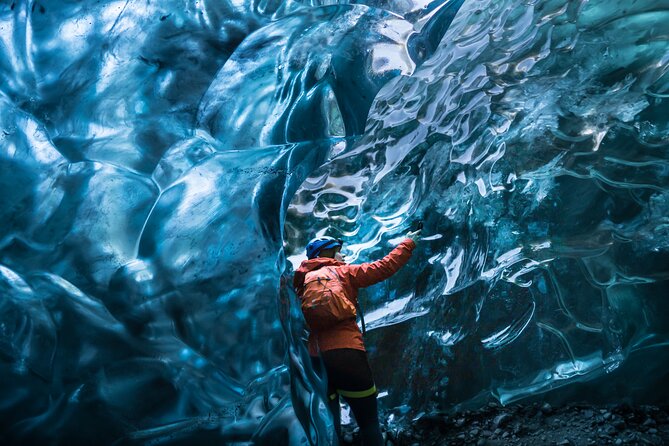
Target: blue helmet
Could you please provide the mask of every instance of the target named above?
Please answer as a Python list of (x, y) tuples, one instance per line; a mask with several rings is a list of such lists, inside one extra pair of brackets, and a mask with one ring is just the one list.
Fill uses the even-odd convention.
[(327, 236), (326, 236), (316, 238), (309, 242), (306, 248), (306, 251), (308, 259), (312, 259), (318, 256), (323, 249), (328, 249), (344, 245), (342, 240)]

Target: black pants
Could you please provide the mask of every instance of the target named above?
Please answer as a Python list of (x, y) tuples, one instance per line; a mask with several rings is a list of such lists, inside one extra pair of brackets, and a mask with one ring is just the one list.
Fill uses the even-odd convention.
[(336, 349), (322, 352), (320, 358), (312, 358), (312, 363), (315, 371), (322, 377), (327, 379), (329, 405), (334, 417), (337, 434), (340, 435), (339, 395), (343, 397), (348, 404), (360, 429), (363, 445), (377, 446), (383, 444), (378, 418), (377, 392), (366, 352), (354, 349)]

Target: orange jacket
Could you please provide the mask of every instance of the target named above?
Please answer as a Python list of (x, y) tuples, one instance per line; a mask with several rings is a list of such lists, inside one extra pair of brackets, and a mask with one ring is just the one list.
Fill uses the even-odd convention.
[[(293, 284), (298, 295), (300, 297), (306, 273), (327, 266), (334, 266), (349, 299), (356, 306), (358, 302), (358, 289), (370, 286), (389, 278), (408, 262), (415, 247), (414, 240), (406, 239), (387, 255), (378, 261), (356, 265), (344, 263), (331, 258), (320, 257), (303, 261), (295, 273)], [(350, 348), (365, 351), (362, 335), (354, 319), (342, 322), (334, 328), (317, 332), (311, 331), (309, 335), (308, 347), (310, 356), (317, 356), (319, 351), (324, 351), (342, 348)]]

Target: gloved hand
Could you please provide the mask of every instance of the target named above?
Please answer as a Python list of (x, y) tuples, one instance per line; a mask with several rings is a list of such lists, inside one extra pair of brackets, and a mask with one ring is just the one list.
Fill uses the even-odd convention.
[(422, 231), (421, 229), (417, 229), (419, 230), (408, 232), (406, 236), (406, 237), (411, 239), (416, 243), (420, 240), (420, 236)]

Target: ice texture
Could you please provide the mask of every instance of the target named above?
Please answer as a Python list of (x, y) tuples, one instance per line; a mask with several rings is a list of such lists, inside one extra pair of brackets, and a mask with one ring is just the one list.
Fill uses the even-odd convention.
[[(368, 329), (366, 340), (383, 407), (393, 413), (390, 424), (408, 423), (417, 413), (497, 400), (505, 404), (579, 382), (607, 388), (617, 371), (646, 351), (653, 361), (638, 365), (653, 371), (668, 363), (669, 317), (669, 3), (665, 0), (544, 0), (348, 1), (103, 0), (7, 0), (0, 3), (0, 407), (3, 443), (82, 444), (333, 444), (332, 422), (324, 404), (324, 385), (314, 374), (304, 346), (304, 325), (291, 284), (291, 272), (304, 257), (304, 246), (315, 234), (343, 237), (349, 262), (369, 261), (386, 254), (419, 218), (424, 221), (423, 237), (410, 263), (394, 277), (361, 293)], [(615, 390), (621, 399), (655, 382), (640, 371), (615, 379)]]

